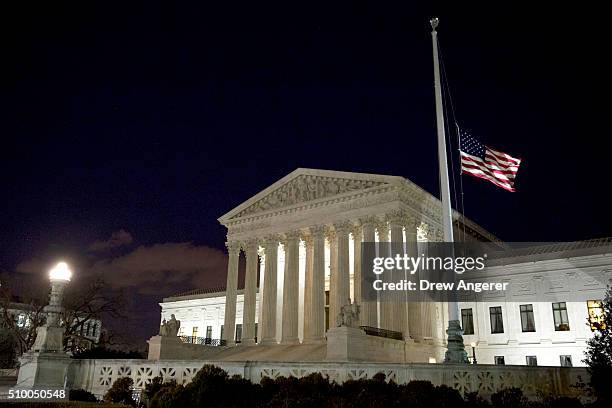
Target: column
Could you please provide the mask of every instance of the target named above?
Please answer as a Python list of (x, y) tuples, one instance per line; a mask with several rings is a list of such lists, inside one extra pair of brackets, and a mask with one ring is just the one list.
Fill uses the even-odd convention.
[(361, 266), (362, 261), (361, 256), (362, 228), (361, 225), (356, 225), (351, 228), (351, 233), (353, 237), (353, 261), (354, 269), (353, 274), (354, 302), (362, 307), (363, 303), (361, 291), (362, 287), (361, 288), (362, 282)]
[(304, 289), (304, 303), (303, 334), (303, 341), (306, 341), (307, 335), (311, 331), (312, 319), (312, 302), (313, 280), (313, 237), (309, 234), (302, 235), (302, 241), (304, 242), (305, 252), (305, 266)]
[[(390, 301), (390, 294), (388, 292), (380, 294), (380, 317), (379, 326), (383, 329), (392, 330), (392, 305)], [(389, 239), (389, 228), (386, 221), (379, 221), (376, 227), (379, 237), (379, 244), (377, 254), (377, 256), (382, 257), (390, 256), (390, 252), (388, 248)]]
[[(378, 308), (377, 301), (373, 300), (362, 301), (361, 310), (361, 326), (378, 327), (378, 315), (377, 310)], [(361, 220), (362, 227), (363, 241), (365, 243), (375, 243), (375, 218), (371, 217), (368, 217)], [(371, 273), (370, 269), (367, 273)]]
[(282, 324), (282, 331), (281, 344), (295, 344), (299, 342), (298, 335), (299, 272), (299, 232), (290, 232), (286, 234), (285, 251), (285, 263), (283, 293)]
[(238, 270), (238, 265), (240, 250), (240, 246), (238, 242), (231, 241), (226, 243), (229, 255), (226, 291), (225, 313), (224, 322), (224, 333), (223, 340), (226, 340), (227, 345), (231, 345), (235, 344), (235, 330), (236, 310), (237, 292)]
[(245, 243), (246, 267), (243, 316), (242, 343), (246, 345), (251, 345), (255, 344), (255, 315), (256, 307), (257, 285), (257, 269), (259, 261), (258, 252), (258, 244), (256, 240), (250, 240)]
[(329, 298), (329, 328), (332, 328), (336, 326), (336, 320), (339, 312), (338, 301), (336, 297), (337, 265), (338, 252), (336, 232), (332, 229), (328, 228), (326, 230), (326, 235), (330, 250), (330, 261)]
[(310, 281), (311, 286), (310, 293), (310, 301), (308, 309), (308, 315), (310, 318), (310, 322), (305, 331), (304, 341), (309, 343), (324, 342), (325, 328), (325, 234), (324, 236), (325, 229), (322, 225), (310, 228), (311, 237), (312, 258), (311, 277)]
[(262, 301), (260, 306), (262, 309), (260, 325), (261, 329), (260, 339), (259, 344), (277, 344), (276, 337), (276, 320), (277, 298), (277, 274), (278, 252), (278, 238), (273, 237), (267, 237), (263, 243), (265, 254), (265, 275), (263, 292), (262, 297)]
[[(405, 214), (401, 212), (398, 212), (388, 215), (391, 239), (391, 254), (394, 258), (398, 254), (402, 256), (404, 252), (403, 239), (403, 225), (405, 218)], [(391, 308), (392, 311), (391, 330), (404, 333), (406, 324), (406, 293), (402, 291), (395, 291), (392, 295), (392, 301)], [(392, 281), (399, 282), (405, 278), (405, 269), (400, 270), (396, 269), (392, 271)]]
[[(333, 225), (336, 232), (337, 246), (337, 268), (336, 289), (335, 293), (337, 310), (336, 308), (336, 314), (340, 313), (340, 308), (350, 302), (350, 286), (349, 233), (351, 226), (352, 225), (348, 222), (338, 223)], [(334, 318), (334, 323), (337, 316), (337, 314)]]
[[(423, 337), (423, 329), (424, 324), (433, 324), (433, 320), (425, 321), (431, 318), (431, 316), (423, 316), (423, 302), (427, 301), (427, 296), (421, 296), (420, 291), (417, 296), (411, 293), (411, 299), (416, 299), (420, 301), (413, 301), (408, 304), (408, 312), (404, 327), (405, 333), (409, 333), (409, 336), (416, 340), (421, 341)], [(418, 248), (416, 221), (413, 217), (408, 217), (405, 222), (406, 250), (406, 254), (410, 257), (419, 257)], [(411, 276), (411, 280), (417, 282), (421, 277), (421, 271), (417, 271)]]

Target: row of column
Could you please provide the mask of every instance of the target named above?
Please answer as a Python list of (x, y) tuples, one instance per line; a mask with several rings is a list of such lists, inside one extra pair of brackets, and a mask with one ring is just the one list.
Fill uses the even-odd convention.
[[(259, 344), (277, 344), (277, 335), (280, 334), (281, 344), (298, 344), (299, 272), (299, 241), (304, 240), (306, 253), (304, 283), (304, 322), (303, 343), (323, 342), (325, 334), (325, 244), (328, 239), (330, 250), (330, 327), (335, 326), (340, 307), (350, 301), (350, 235), (353, 235), (354, 272), (354, 301), (361, 306), (360, 325), (383, 328), (403, 332), (405, 338), (423, 336), (423, 325), (418, 323), (422, 318), (421, 304), (409, 304), (401, 297), (406, 295), (400, 291), (395, 302), (362, 301), (361, 292), (361, 242), (375, 242), (377, 231), (380, 242), (391, 242), (395, 249), (406, 250), (409, 256), (417, 256), (417, 224), (415, 219), (401, 212), (384, 218), (370, 217), (362, 219), (357, 223), (347, 222), (336, 223), (331, 226), (313, 226), (302, 232), (292, 231), (279, 236), (268, 236), (260, 240), (250, 240), (241, 244), (231, 241), (227, 243), (229, 255), (226, 296), (224, 338), (230, 345), (234, 340), (238, 271), (238, 261), (241, 247), (246, 253), (246, 268), (242, 340), (244, 344), (253, 344), (255, 336), (255, 318), (257, 287), (258, 253), (259, 245), (263, 247), (265, 271), (261, 293), (261, 314)], [(278, 250), (279, 242), (283, 245), (285, 253), (283, 280), (282, 318), (281, 333), (277, 332), (277, 298)]]

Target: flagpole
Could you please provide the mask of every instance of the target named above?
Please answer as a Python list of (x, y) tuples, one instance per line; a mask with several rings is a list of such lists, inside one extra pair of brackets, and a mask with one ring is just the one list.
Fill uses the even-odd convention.
[[(444, 116), (440, 76), (438, 48), (437, 33), (436, 29), (439, 23), (439, 18), (432, 18), (430, 22), (432, 29), (432, 36), (434, 71), (434, 81), (438, 146), (439, 173), (440, 175), (440, 191), (442, 207), (442, 217), (444, 242), (449, 243), (454, 243), (452, 217), (447, 157)], [(467, 363), (467, 355), (462, 336), (463, 332), (459, 320), (459, 315), (458, 304), (456, 300), (456, 293), (452, 293), (448, 303), (447, 350), (445, 356), (445, 363)]]

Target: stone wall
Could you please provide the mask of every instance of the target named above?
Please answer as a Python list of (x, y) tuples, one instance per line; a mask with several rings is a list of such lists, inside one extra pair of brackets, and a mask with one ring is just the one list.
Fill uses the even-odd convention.
[(141, 389), (156, 376), (161, 376), (165, 379), (175, 379), (180, 385), (190, 382), (199, 369), (205, 364), (213, 364), (226, 370), (230, 376), (236, 374), (257, 383), (264, 377), (276, 378), (280, 376), (293, 376), (299, 378), (318, 372), (333, 381), (342, 382), (349, 380), (372, 378), (377, 373), (384, 373), (388, 379), (400, 383), (405, 383), (415, 380), (427, 380), (436, 385), (445, 384), (456, 389), (461, 393), (477, 391), (485, 397), (503, 388), (520, 387), (528, 397), (535, 398), (538, 393), (557, 395), (582, 396), (572, 385), (589, 380), (586, 369), (582, 368), (479, 365), (406, 364), (351, 362), (318, 362), (282, 363), (249, 361), (244, 362), (168, 360), (164, 361), (134, 360), (74, 360), (69, 369), (68, 386), (75, 388), (83, 388), (99, 396), (103, 395), (118, 377), (132, 377), (136, 389)]

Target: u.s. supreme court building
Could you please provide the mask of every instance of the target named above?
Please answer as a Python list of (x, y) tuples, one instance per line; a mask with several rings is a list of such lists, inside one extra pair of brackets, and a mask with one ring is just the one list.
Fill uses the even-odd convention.
[[(403, 177), (307, 169), (298, 169), (219, 218), (227, 230), (228, 255), (227, 288), (196, 290), (167, 298), (161, 303), (163, 320), (173, 314), (181, 321), (180, 335), (186, 342), (210, 344), (226, 343), (226, 350), (212, 350), (219, 358), (255, 360), (261, 357), (281, 361), (291, 361), (304, 352), (307, 360), (325, 360), (330, 351), (327, 343), (329, 330), (337, 327), (337, 316), (348, 299), (360, 305), (359, 327), (366, 334), (358, 339), (367, 346), (352, 357), (359, 360), (410, 363), (441, 362), (444, 357), (448, 312), (446, 302), (412, 302), (401, 306), (363, 300), (361, 296), (361, 242), (399, 242), (408, 252), (424, 241), (442, 241), (439, 200)], [(486, 269), (487, 278), (508, 284), (508, 291), (485, 294), (486, 299), (478, 302), (460, 298), (459, 307), (466, 348), (470, 357), (483, 364), (566, 366), (582, 366), (586, 340), (593, 334), (587, 320), (599, 317), (606, 284), (612, 276), (612, 240), (603, 240), (539, 246), (529, 250), (510, 252), (507, 258)], [(461, 239), (503, 243), (484, 228), (456, 214), (455, 236)], [(244, 288), (237, 288), (239, 256), (246, 256), (246, 275)], [(351, 359), (350, 345), (343, 352)]]
[[(477, 391), (484, 396), (505, 387), (520, 387), (529, 396), (547, 392), (565, 396), (579, 391), (569, 385), (588, 380), (583, 361), (586, 342), (593, 334), (589, 322), (600, 318), (606, 286), (612, 277), (612, 239), (529, 246), (487, 265), (486, 269), (465, 279), (508, 283), (508, 291), (486, 292), (479, 298), (459, 297), (458, 312), (470, 364), (444, 364), (449, 309), (448, 302), (381, 302), (362, 296), (362, 243), (395, 243), (407, 253), (416, 253), (422, 243), (442, 241), (440, 201), (404, 177), (299, 168), (218, 218), (227, 229), (228, 270), (226, 288), (199, 288), (164, 299), (161, 304), (161, 321), (180, 320), (180, 330), (169, 335), (166, 328), (149, 340), (149, 355), (147, 360), (79, 360), (71, 364), (72, 385), (102, 395), (115, 379), (125, 375), (133, 378), (135, 389), (141, 389), (156, 376), (188, 383), (203, 364), (214, 364), (257, 383), (263, 377), (293, 376), (299, 378), (318, 371), (333, 381), (368, 378), (382, 372), (388, 380), (403, 383), (418, 379), (448, 385), (462, 392)], [(503, 242), (479, 225), (455, 213), (455, 236), (462, 241), (482, 241), (504, 246)], [(244, 287), (238, 287), (239, 261), (245, 256), (246, 272)]]

